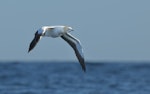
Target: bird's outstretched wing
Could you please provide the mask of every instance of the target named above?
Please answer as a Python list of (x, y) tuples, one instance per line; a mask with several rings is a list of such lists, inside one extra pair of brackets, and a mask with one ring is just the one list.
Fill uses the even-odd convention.
[(34, 39), (31, 41), (28, 52), (30, 52), (36, 45), (40, 39), (41, 37), (42, 36), (37, 33), (39, 32), (36, 32), (35, 35)]
[(72, 34), (67, 33), (61, 36), (61, 38), (65, 40), (74, 50), (77, 57), (81, 65), (83, 70), (86, 71), (86, 69), (84, 61), (83, 49), (82, 49), (80, 41), (71, 35)]

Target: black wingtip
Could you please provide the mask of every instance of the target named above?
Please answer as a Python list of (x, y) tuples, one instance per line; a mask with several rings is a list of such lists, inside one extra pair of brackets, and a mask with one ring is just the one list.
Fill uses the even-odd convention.
[(83, 71), (86, 72), (86, 67), (85, 63), (84, 58), (78, 58), (78, 59)]
[(86, 73), (86, 68), (85, 63), (84, 65), (80, 65), (82, 66), (82, 70)]
[(28, 50), (28, 54), (30, 51), (31, 50)]
[(83, 68), (84, 73), (86, 73), (86, 68)]
[(32, 49), (31, 45), (30, 44), (28, 51), (28, 54)]

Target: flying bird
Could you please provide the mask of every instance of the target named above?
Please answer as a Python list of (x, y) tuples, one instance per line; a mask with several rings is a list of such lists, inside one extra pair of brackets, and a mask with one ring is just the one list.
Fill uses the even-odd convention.
[(34, 38), (31, 42), (29, 48), (28, 52), (29, 52), (35, 47), (39, 40), (43, 37), (50, 37), (55, 38), (60, 37), (66, 41), (73, 49), (83, 70), (84, 71), (86, 71), (86, 69), (84, 61), (84, 56), (82, 47), (80, 41), (69, 33), (74, 30), (71, 28), (73, 27), (66, 26), (44, 26), (42, 27), (36, 31)]

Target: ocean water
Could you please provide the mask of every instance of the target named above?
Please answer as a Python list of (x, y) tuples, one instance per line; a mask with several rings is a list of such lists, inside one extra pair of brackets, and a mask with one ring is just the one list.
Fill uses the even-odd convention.
[(0, 94), (150, 94), (150, 62), (141, 62), (137, 63), (133, 62), (116, 62), (118, 63), (112, 62), (108, 63), (104, 62), (100, 62), (94, 63), (92, 62), (86, 63), (87, 67), (87, 69), (86, 73), (83, 72), (80, 65), (76, 62), (6, 62), (8, 63), (1, 62), (0, 65)]

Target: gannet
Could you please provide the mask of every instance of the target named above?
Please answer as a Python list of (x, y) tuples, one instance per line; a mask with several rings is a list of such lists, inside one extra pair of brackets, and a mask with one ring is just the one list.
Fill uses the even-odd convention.
[(73, 49), (75, 53), (77, 58), (78, 58), (78, 62), (79, 61), (81, 66), (82, 66), (83, 71), (86, 71), (86, 69), (84, 61), (84, 57), (83, 50), (81, 45), (80, 40), (79, 40), (70, 34), (71, 31), (73, 31), (72, 27), (66, 26), (44, 26), (42, 27), (36, 31), (34, 38), (31, 42), (29, 48), (28, 52), (29, 52), (35, 47), (39, 40), (43, 37), (50, 37), (55, 38), (60, 37), (66, 41)]

